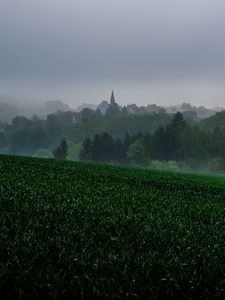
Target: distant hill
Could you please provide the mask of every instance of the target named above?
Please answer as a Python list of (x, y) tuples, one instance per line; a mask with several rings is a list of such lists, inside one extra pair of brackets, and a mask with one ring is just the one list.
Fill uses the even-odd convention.
[(215, 113), (213, 116), (204, 119), (199, 122), (200, 126), (205, 129), (210, 131), (214, 129), (214, 128), (218, 126), (219, 127), (222, 129), (225, 129), (225, 110)]

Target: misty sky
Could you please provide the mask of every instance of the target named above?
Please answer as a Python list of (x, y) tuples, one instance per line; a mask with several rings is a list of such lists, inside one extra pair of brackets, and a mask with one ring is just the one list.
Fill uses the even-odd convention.
[(61, 99), (74, 107), (84, 102), (97, 103), (103, 100), (108, 100), (112, 87), (115, 92), (116, 100), (121, 104), (136, 102), (138, 104), (156, 103), (162, 105), (190, 102), (197, 105), (203, 104), (207, 106), (225, 106), (225, 0), (219, 0), (0, 0), (0, 94), (7, 94), (13, 97), (27, 101), (45, 101), (55, 99)]

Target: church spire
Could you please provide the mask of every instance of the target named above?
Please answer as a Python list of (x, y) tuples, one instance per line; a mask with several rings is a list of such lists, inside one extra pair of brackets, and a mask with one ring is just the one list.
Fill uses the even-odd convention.
[(110, 105), (114, 105), (115, 103), (115, 99), (113, 90), (112, 90), (110, 102)]

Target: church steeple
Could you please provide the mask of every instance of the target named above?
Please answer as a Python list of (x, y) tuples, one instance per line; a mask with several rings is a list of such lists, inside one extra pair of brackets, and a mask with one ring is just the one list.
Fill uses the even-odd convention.
[(111, 106), (115, 105), (115, 99), (113, 90), (112, 90), (110, 102), (110, 105), (113, 105)]

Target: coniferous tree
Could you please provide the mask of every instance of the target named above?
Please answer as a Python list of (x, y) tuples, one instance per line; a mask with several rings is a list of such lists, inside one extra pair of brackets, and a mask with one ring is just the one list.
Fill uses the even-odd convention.
[(57, 148), (53, 150), (53, 155), (55, 159), (62, 160), (66, 160), (66, 159), (68, 152), (68, 145), (65, 139), (62, 139), (61, 143), (60, 144)]
[(99, 160), (102, 162), (112, 162), (114, 155), (114, 142), (112, 137), (106, 132), (105, 133), (101, 135), (100, 140), (101, 148), (100, 146), (100, 151)]
[(178, 160), (182, 160), (184, 156), (185, 132), (186, 126), (186, 122), (183, 117), (183, 115), (179, 112), (177, 112), (174, 116), (172, 122), (172, 123), (167, 126), (166, 134), (167, 140), (167, 144), (169, 159)]
[(128, 163), (128, 159), (127, 154), (130, 144), (131, 146), (132, 140), (129, 134), (127, 133), (126, 133), (123, 143), (123, 149), (124, 163), (126, 164)]
[(97, 162), (100, 161), (101, 146), (100, 135), (98, 134), (97, 133), (94, 137), (92, 145), (91, 157), (93, 161)]
[(221, 131), (219, 127), (217, 126), (216, 126), (211, 134), (210, 139), (209, 148), (210, 156), (212, 157), (216, 157), (220, 156), (221, 152), (222, 140), (223, 140)]
[(123, 144), (121, 140), (120, 139), (116, 139), (114, 143), (114, 161), (117, 163), (123, 163), (121, 164), (125, 163), (125, 160), (126, 156), (123, 150)]
[(83, 161), (91, 161), (92, 157), (92, 142), (90, 138), (85, 138), (85, 139), (82, 144), (82, 148), (79, 154), (79, 159)]

